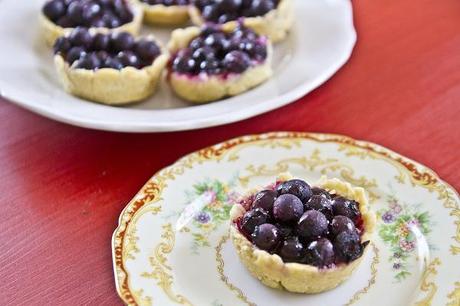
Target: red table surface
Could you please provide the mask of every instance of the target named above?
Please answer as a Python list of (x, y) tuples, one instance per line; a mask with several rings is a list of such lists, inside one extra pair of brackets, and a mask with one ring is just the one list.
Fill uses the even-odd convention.
[(88, 130), (54, 122), (2, 101), (0, 105), (0, 246), (0, 305), (74, 305), (78, 304), (107, 305), (121, 304), (115, 289), (111, 257), (111, 235), (117, 224), (118, 215), (126, 204), (153, 173), (191, 151), (243, 134), (288, 130), (339, 133), (381, 144), (431, 167), (444, 179), (459, 190), (460, 182), (460, 0), (377, 0), (367, 1), (354, 1), (355, 21), (358, 33), (358, 43), (348, 64), (329, 81), (311, 94), (288, 106), (242, 122), (215, 128), (176, 133), (152, 134), (124, 134)]

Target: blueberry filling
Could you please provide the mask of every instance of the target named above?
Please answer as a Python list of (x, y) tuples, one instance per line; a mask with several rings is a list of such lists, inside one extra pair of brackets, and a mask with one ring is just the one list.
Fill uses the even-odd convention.
[(65, 28), (71, 28), (80, 26), (89, 27), (95, 27), (116, 28), (133, 20), (134, 16), (126, 0), (49, 0), (44, 5), (42, 9), (44, 15), (54, 23)]
[(190, 4), (190, 0), (140, 0), (143, 2), (150, 5), (155, 5), (174, 6), (185, 6)]
[(259, 248), (280, 256), (284, 262), (293, 262), (312, 265), (321, 268), (325, 268), (343, 263), (348, 263), (360, 257), (369, 241), (361, 243), (361, 236), (364, 231), (361, 214), (359, 210), (359, 203), (334, 194), (330, 194), (327, 190), (317, 187), (310, 187), (304, 180), (294, 179), (284, 182), (280, 182), (275, 186), (259, 192), (243, 201), (247, 212), (236, 221), (239, 231)]
[(193, 3), (201, 13), (203, 18), (207, 21), (221, 24), (230, 21), (239, 19), (241, 17), (251, 17), (262, 16), (273, 10), (277, 7), (279, 0), (192, 0)]
[(171, 66), (172, 71), (184, 74), (197, 75), (202, 72), (213, 75), (228, 73), (242, 73), (250, 67), (265, 60), (268, 54), (266, 41), (264, 37), (260, 37), (251, 30), (240, 25), (230, 33), (226, 33), (215, 27), (211, 26), (205, 26), (202, 30), (199, 36), (193, 39), (186, 48), (180, 50), (172, 57)]
[(64, 36), (57, 39), (54, 45), (54, 53), (62, 56), (69, 65), (76, 68), (91, 70), (103, 68), (121, 69), (130, 66), (139, 69), (151, 65), (156, 58), (161, 54), (161, 48), (153, 41), (141, 38), (137, 40), (129, 33), (123, 32), (108, 34), (91, 34), (86, 28), (76, 27), (68, 36)]

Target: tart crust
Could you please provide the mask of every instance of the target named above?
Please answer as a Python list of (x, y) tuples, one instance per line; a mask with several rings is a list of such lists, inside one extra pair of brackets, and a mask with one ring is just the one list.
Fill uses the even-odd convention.
[[(39, 20), (39, 24), (41, 36), (48, 46), (52, 46), (58, 37), (65, 35), (73, 30), (75, 28), (64, 28), (58, 25), (53, 22), (40, 11)], [(128, 1), (133, 12), (133, 19), (131, 22), (124, 24), (119, 27), (111, 29), (103, 27), (96, 28), (96, 27), (90, 28), (96, 32), (105, 33), (118, 31), (119, 32), (128, 32), (135, 36), (139, 33), (142, 23), (143, 14), (140, 6), (132, 1)]]
[(121, 105), (140, 101), (154, 94), (162, 74), (162, 72), (168, 61), (169, 57), (162, 48), (162, 54), (157, 57), (152, 64), (141, 69), (130, 67), (126, 67), (120, 70), (108, 68), (102, 68), (97, 70), (77, 69), (71, 67), (64, 59), (61, 55), (55, 55), (54, 59), (55, 65), (58, 75), (65, 90), (70, 94), (96, 102), (112, 105)]
[[(242, 205), (237, 204), (232, 207), (230, 214), (231, 218), (230, 236), (241, 260), (253, 276), (257, 278), (264, 284), (272, 288), (281, 289), (298, 293), (317, 293), (332, 289), (336, 287), (350, 277), (352, 273), (358, 266), (361, 262), (370, 246), (366, 246), (362, 256), (355, 260), (347, 264), (343, 264), (325, 269), (320, 269), (311, 265), (295, 263), (284, 263), (280, 256), (276, 254), (271, 254), (256, 247), (243, 235), (235, 225), (235, 221), (243, 215), (246, 211)], [(316, 185), (325, 189), (332, 193), (335, 193), (358, 202), (365, 230), (361, 238), (361, 242), (369, 241), (371, 237), (376, 223), (374, 213), (370, 211), (368, 201), (363, 188), (359, 187), (354, 187), (350, 184), (335, 178), (330, 180), (323, 176)], [(288, 174), (283, 174), (280, 178), (281, 182), (293, 178)]]
[[(281, 0), (276, 9), (273, 10), (262, 16), (250, 17), (246, 17), (242, 18), (243, 22), (245, 26), (254, 30), (257, 34), (269, 37), (272, 42), (275, 43), (282, 41), (287, 35), (293, 24), (295, 19), (294, 15), (293, 0)], [(203, 18), (198, 8), (192, 5), (191, 5), (189, 9), (190, 18), (195, 25), (202, 25), (207, 22)], [(230, 28), (234, 28), (240, 21), (235, 20), (223, 24), (223, 29)]]
[[(205, 103), (221, 99), (225, 97), (238, 95), (262, 83), (271, 77), (273, 72), (271, 66), (273, 50), (270, 41), (267, 41), (267, 57), (264, 62), (249, 68), (241, 74), (230, 74), (224, 77), (221, 75), (210, 75), (203, 73), (196, 76), (192, 76), (175, 72), (170, 72), (168, 78), (171, 86), (178, 96), (194, 103)], [(172, 55), (180, 49), (187, 47), (190, 41), (199, 35), (201, 29), (197, 27), (189, 27), (185, 29), (178, 29), (173, 32), (168, 47)], [(236, 22), (233, 27), (227, 27), (226, 31), (230, 32), (237, 26)]]
[(167, 6), (160, 4), (154, 5), (150, 5), (139, 0), (136, 0), (139, 6), (143, 9), (144, 17), (144, 22), (150, 24), (156, 25), (167, 26), (180, 25), (186, 23), (189, 19), (188, 5), (184, 5), (180, 6), (179, 5)]

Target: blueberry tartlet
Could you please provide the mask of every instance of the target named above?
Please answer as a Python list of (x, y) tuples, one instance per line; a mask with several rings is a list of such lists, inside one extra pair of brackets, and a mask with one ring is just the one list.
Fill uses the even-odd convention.
[(179, 25), (186, 23), (189, 19), (188, 7), (190, 3), (190, 0), (137, 0), (140, 4), (143, 9), (144, 13), (144, 22), (151, 24), (158, 25), (168, 26)]
[(131, 0), (49, 0), (43, 5), (40, 16), (40, 22), (42, 34), (47, 44), (52, 46), (57, 38), (64, 35), (69, 32), (74, 28), (79, 27), (91, 28), (99, 32), (106, 33), (116, 31), (128, 32), (136, 36), (140, 29), (142, 21), (142, 9)]
[(154, 93), (162, 72), (168, 61), (168, 55), (152, 36), (137, 38), (126, 32), (115, 32), (107, 34), (100, 33), (84, 28), (76, 28), (65, 36), (58, 38), (54, 45), (54, 58), (57, 71), (65, 90), (72, 94), (89, 100), (106, 104), (124, 104), (143, 100)]
[(360, 263), (368, 247), (375, 223), (375, 216), (368, 208), (368, 202), (363, 189), (338, 180), (322, 178), (314, 188), (301, 179), (291, 179), (290, 175), (285, 174), (280, 177), (276, 184), (257, 192), (253, 192), (239, 203), (233, 206), (231, 212), (231, 225), (230, 234), (234, 245), (240, 258), (249, 271), (264, 284), (270, 287), (300, 293), (318, 293), (335, 288), (349, 277)]
[(215, 23), (223, 25), (224, 28), (228, 26), (233, 27), (236, 22), (243, 22), (245, 26), (251, 28), (259, 34), (267, 36), (275, 43), (284, 39), (292, 26), (294, 20), (293, 5), (292, 0), (191, 0), (193, 5), (190, 6), (190, 16), (193, 23), (197, 25), (201, 25), (205, 23)]
[(266, 81), (272, 74), (271, 62), (272, 54), (272, 47), (270, 41), (264, 36), (260, 36), (250, 29), (240, 25), (231, 30), (222, 30), (219, 26), (207, 25), (201, 28), (195, 27), (174, 30), (168, 47), (172, 56), (168, 69), (168, 79), (173, 89), (178, 96), (195, 103), (204, 103), (240, 94)]

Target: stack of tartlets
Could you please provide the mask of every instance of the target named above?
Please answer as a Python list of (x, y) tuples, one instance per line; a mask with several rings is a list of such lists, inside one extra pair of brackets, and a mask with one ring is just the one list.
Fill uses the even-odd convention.
[[(177, 96), (194, 103), (205, 103), (240, 94), (264, 82), (272, 76), (272, 43), (284, 39), (293, 23), (292, 0), (93, 0), (49, 0), (44, 4), (40, 17), (41, 29), (45, 43), (53, 46), (56, 68), (64, 88), (68, 93), (96, 102), (119, 105), (140, 101), (152, 96), (163, 74)], [(166, 49), (152, 36), (138, 37), (142, 21), (153, 25), (178, 26), (190, 20), (197, 26), (174, 30)]]
[(364, 190), (337, 179), (322, 178), (314, 188), (301, 179), (294, 179), (288, 174), (282, 174), (275, 184), (261, 189), (252, 191), (238, 203), (233, 206), (231, 212), (231, 226), (230, 235), (240, 258), (249, 271), (264, 284), (270, 287), (300, 293), (316, 293), (332, 289), (346, 280), (359, 265), (368, 246), (375, 224), (375, 215), (368, 209), (368, 203)]

